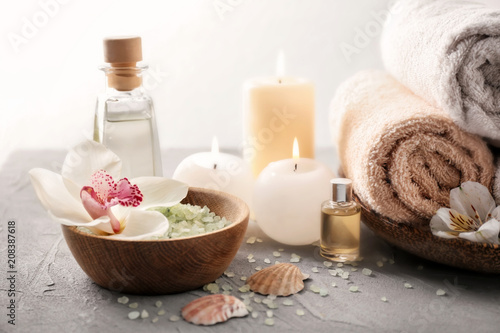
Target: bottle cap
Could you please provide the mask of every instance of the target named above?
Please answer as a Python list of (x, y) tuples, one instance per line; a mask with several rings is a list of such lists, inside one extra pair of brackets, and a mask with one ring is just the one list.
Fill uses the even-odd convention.
[(345, 178), (335, 178), (330, 180), (332, 187), (332, 201), (339, 202), (348, 202), (352, 201), (352, 180)]
[(141, 37), (137, 36), (125, 36), (121, 37), (108, 37), (103, 40), (104, 54), (105, 62), (113, 64), (133, 64), (129, 67), (134, 67), (136, 62), (142, 61), (142, 50)]

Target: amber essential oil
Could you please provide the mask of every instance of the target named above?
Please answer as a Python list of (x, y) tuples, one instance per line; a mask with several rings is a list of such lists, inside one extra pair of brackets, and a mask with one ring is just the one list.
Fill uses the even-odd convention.
[(332, 190), (332, 199), (324, 202), (321, 208), (321, 236), (320, 241), (321, 245), (320, 254), (327, 259), (338, 262), (353, 261), (357, 259), (359, 255), (360, 233), (360, 215), (361, 211), (360, 207), (356, 202), (352, 200), (352, 181), (344, 178), (336, 178), (331, 180)]

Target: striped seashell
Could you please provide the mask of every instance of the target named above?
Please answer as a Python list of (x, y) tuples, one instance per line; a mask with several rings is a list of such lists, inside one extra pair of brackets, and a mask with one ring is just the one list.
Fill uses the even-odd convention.
[(182, 316), (187, 321), (197, 325), (212, 325), (217, 323), (226, 321), (233, 317), (243, 317), (249, 314), (244, 303), (235, 297), (229, 295), (215, 294), (202, 297), (195, 300), (186, 305), (182, 310)]
[(248, 278), (247, 283), (252, 291), (265, 295), (287, 296), (299, 292), (304, 288), (304, 284), (303, 280), (309, 278), (309, 275), (303, 274), (297, 266), (287, 263), (280, 263), (261, 270), (257, 272)]

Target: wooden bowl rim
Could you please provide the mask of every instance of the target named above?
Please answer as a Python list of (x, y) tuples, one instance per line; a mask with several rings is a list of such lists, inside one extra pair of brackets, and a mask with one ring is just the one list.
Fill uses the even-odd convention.
[(492, 250), (498, 250), (500, 254), (500, 245), (482, 242), (474, 242), (466, 239), (460, 238), (446, 238), (435, 236), (430, 229), (430, 219), (429, 224), (426, 228), (420, 228), (413, 225), (409, 223), (399, 223), (392, 220), (386, 217), (366, 206), (354, 192), (355, 199), (365, 212), (371, 215), (380, 221), (384, 223), (388, 224), (392, 227), (397, 228), (403, 226), (410, 229), (416, 230), (427, 233), (435, 240), (437, 245), (441, 242), (446, 243), (453, 244), (455, 243), (469, 247), (476, 247), (480, 249), (488, 248)]
[(189, 191), (201, 192), (210, 194), (214, 194), (224, 196), (234, 201), (238, 201), (244, 204), (243, 212), (240, 214), (244, 217), (238, 221), (233, 221), (227, 226), (221, 229), (202, 234), (178, 238), (168, 239), (133, 240), (123, 239), (114, 239), (107, 236), (96, 235), (92, 234), (79, 230), (77, 226), (72, 226), (62, 225), (63, 228), (67, 228), (71, 232), (77, 234), (80, 236), (98, 239), (115, 242), (126, 242), (147, 243), (170, 242), (181, 241), (185, 241), (193, 239), (200, 238), (224, 232), (233, 228), (246, 221), (248, 221), (250, 212), (247, 204), (243, 200), (236, 196), (226, 192), (196, 187), (189, 187)]

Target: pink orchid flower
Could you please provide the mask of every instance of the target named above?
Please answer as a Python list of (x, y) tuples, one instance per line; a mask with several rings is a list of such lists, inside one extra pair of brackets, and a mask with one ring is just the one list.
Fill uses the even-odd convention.
[(93, 141), (86, 141), (71, 149), (66, 157), (60, 175), (51, 171), (39, 168), (33, 169), (29, 172), (34, 189), (40, 201), (51, 217), (58, 222), (65, 225), (86, 227), (99, 234), (105, 234), (112, 238), (131, 239), (147, 239), (165, 234), (169, 226), (168, 220), (162, 213), (146, 210), (151, 207), (160, 206), (170, 207), (178, 203), (186, 196), (188, 188), (186, 184), (173, 180), (161, 177), (140, 177), (129, 180), (126, 178), (120, 179), (121, 161), (115, 154), (102, 145)]

